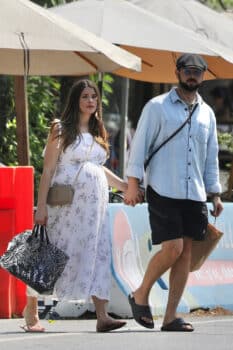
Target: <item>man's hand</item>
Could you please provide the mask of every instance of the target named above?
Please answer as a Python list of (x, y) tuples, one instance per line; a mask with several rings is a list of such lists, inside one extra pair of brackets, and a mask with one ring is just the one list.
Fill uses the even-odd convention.
[(223, 210), (223, 206), (220, 196), (213, 196), (212, 200), (213, 206), (213, 210), (210, 210), (211, 215), (215, 217), (218, 217), (221, 213)]
[(143, 202), (144, 198), (144, 191), (143, 191), (140, 189), (139, 188), (138, 179), (131, 177), (129, 177), (128, 184), (128, 189), (125, 191), (124, 196), (124, 203), (127, 205), (135, 206), (136, 204), (141, 203)]

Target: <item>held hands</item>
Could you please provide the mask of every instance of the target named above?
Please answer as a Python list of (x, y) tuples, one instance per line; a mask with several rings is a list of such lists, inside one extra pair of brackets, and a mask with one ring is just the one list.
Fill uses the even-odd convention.
[(136, 204), (141, 203), (144, 201), (144, 191), (141, 189), (140, 189), (137, 181), (130, 181), (129, 179), (128, 188), (124, 194), (124, 203), (127, 205), (135, 206)]
[(215, 217), (218, 217), (220, 215), (223, 210), (223, 205), (220, 197), (218, 196), (214, 196), (212, 199), (213, 206), (213, 210), (210, 210), (211, 215)]

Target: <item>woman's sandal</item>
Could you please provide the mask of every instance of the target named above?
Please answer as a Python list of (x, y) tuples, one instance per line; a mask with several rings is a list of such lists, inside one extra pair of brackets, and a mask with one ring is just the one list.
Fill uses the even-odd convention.
[(169, 323), (164, 325), (161, 327), (161, 331), (165, 331), (182, 332), (190, 332), (194, 331), (192, 324), (188, 323), (187, 323), (181, 318), (176, 318), (171, 322)]
[(97, 326), (99, 325), (96, 326), (96, 331), (99, 332), (103, 332), (101, 333), (107, 332), (121, 328), (126, 325), (126, 322), (124, 321), (114, 321), (112, 322), (104, 323), (100, 326), (101, 325)]
[(45, 332), (45, 328), (38, 324), (33, 325), (29, 325), (25, 324), (27, 325), (23, 325), (19, 327), (25, 331), (25, 332), (34, 333), (41, 333)]
[[(154, 327), (154, 323), (153, 318), (149, 305), (142, 305), (136, 304), (135, 300), (133, 296), (134, 295), (129, 295), (128, 298), (129, 303), (131, 307), (133, 316), (136, 322), (140, 324), (141, 326), (151, 329), (155, 328)], [(148, 322), (147, 322), (143, 319), (147, 319), (150, 321)]]

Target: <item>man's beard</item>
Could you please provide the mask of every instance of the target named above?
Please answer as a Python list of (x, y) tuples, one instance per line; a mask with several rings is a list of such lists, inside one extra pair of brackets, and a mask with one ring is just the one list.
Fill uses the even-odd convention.
[(182, 88), (187, 91), (192, 92), (197, 91), (201, 84), (188, 85), (187, 83), (181, 81), (179, 77), (179, 84), (181, 87)]

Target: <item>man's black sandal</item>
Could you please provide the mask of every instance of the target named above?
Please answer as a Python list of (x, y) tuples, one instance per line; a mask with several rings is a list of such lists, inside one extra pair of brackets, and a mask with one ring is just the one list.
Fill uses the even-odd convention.
[[(141, 326), (151, 329), (155, 328), (154, 327), (154, 323), (153, 318), (149, 305), (142, 305), (136, 304), (134, 297), (131, 295), (129, 295), (128, 298), (129, 303), (131, 307), (133, 316), (136, 322), (140, 324)], [(147, 322), (142, 318), (146, 318), (151, 320), (151, 322)]]
[(161, 331), (165, 331), (182, 332), (190, 332), (194, 331), (194, 330), (193, 326), (189, 323), (187, 323), (181, 318), (176, 318), (171, 322), (169, 323), (164, 325), (161, 327)]

